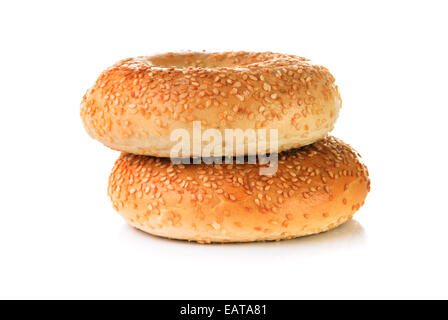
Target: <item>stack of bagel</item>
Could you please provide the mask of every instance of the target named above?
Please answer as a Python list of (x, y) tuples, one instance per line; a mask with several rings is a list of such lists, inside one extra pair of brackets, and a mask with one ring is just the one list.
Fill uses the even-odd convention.
[[(156, 236), (202, 242), (241, 242), (289, 239), (329, 230), (348, 221), (363, 204), (370, 187), (367, 168), (360, 160), (358, 153), (342, 141), (328, 135), (337, 120), (341, 106), (341, 99), (334, 79), (327, 69), (298, 56), (266, 52), (227, 52), (221, 53), (188, 52), (162, 54), (122, 60), (102, 73), (92, 88), (88, 90), (82, 100), (81, 113), (85, 128), (91, 137), (122, 153), (110, 174), (108, 192), (114, 207), (130, 225)], [(212, 162), (199, 161), (205, 154), (207, 143), (199, 143), (194, 124), (199, 124), (203, 131), (211, 129), (225, 137), (227, 129), (276, 132), (276, 141), (266, 143), (264, 153), (276, 156), (276, 170), (269, 174), (260, 174), (260, 167), (270, 166), (258, 156), (260, 152), (248, 138), (230, 147), (225, 139), (221, 142), (222, 148), (211, 155)], [(175, 130), (187, 133), (189, 140), (180, 157), (173, 157), (173, 150), (180, 142), (172, 137)], [(255, 163), (248, 160), (252, 156), (256, 157)], [(243, 161), (227, 161), (241, 157)]]

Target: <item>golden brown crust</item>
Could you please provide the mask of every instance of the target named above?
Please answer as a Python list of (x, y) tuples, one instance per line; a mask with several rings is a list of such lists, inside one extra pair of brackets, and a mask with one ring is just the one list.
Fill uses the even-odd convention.
[[(216, 128), (222, 133), (226, 129), (257, 129), (262, 128), (279, 130), (279, 151), (300, 147), (321, 139), (332, 130), (341, 106), (341, 100), (333, 77), (326, 68), (312, 64), (309, 60), (300, 57), (269, 52), (259, 53), (244, 52), (202, 53), (171, 53), (147, 57), (139, 57), (122, 60), (102, 73), (94, 85), (85, 95), (82, 102), (81, 115), (87, 131), (90, 135), (112, 149), (136, 154), (169, 157), (171, 148), (177, 143), (170, 140), (170, 132), (181, 127), (191, 133), (193, 121), (201, 121), (203, 129)], [(239, 155), (234, 148), (231, 155)]]
[(363, 203), (370, 187), (367, 168), (360, 162), (357, 154), (347, 145), (332, 137), (328, 137), (309, 146), (283, 153), (279, 157), (278, 171), (272, 176), (259, 176), (259, 165), (243, 164), (201, 165), (173, 165), (169, 159), (123, 154), (118, 159), (110, 177), (108, 191), (115, 209), (133, 226), (149, 233), (165, 237), (203, 242), (238, 242), (287, 239), (317, 233), (331, 229), (350, 219)]

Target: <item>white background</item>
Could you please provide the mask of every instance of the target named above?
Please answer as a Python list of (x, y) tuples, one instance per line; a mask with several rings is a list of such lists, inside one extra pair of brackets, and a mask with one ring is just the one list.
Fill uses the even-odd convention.
[[(293, 299), (304, 298), (448, 298), (448, 271), (447, 146), (448, 90), (447, 7), (445, 1), (327, 1), (208, 1), (71, 1), (0, 2), (0, 94), (1, 121), (0, 194), (0, 298), (235, 298)], [(118, 155), (87, 136), (79, 116), (79, 105), (83, 95), (103, 69), (126, 57), (187, 49), (212, 51), (235, 50), (272, 51), (301, 55), (327, 66), (336, 78), (343, 100), (343, 108), (333, 134), (349, 143), (361, 153), (371, 172), (372, 191), (353, 222), (328, 233), (285, 242), (229, 245), (202, 245), (159, 239), (131, 229), (113, 209), (106, 193), (108, 175)]]

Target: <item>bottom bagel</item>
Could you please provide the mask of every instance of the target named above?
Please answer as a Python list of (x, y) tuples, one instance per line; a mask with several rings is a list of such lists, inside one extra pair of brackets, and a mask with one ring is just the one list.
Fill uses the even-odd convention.
[(328, 137), (311, 145), (278, 154), (278, 170), (272, 176), (260, 175), (261, 164), (173, 164), (170, 159), (124, 154), (117, 161), (110, 176), (108, 192), (115, 208), (130, 225), (151, 234), (168, 238), (196, 241), (201, 243), (220, 242), (242, 242), (289, 239), (322, 232), (334, 228), (352, 218), (353, 214), (362, 206), (370, 187), (367, 168), (360, 161), (356, 152), (348, 145), (333, 137)]

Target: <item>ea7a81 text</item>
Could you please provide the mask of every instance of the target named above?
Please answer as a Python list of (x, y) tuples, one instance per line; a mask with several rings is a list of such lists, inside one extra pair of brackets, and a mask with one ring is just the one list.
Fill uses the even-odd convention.
[(224, 305), (222, 308), (214, 306), (195, 306), (189, 304), (180, 308), (180, 315), (197, 315), (206, 316), (211, 319), (215, 314), (233, 315), (231, 316), (242, 315), (266, 315), (267, 310), (266, 305), (247, 305), (243, 304), (237, 305)]

